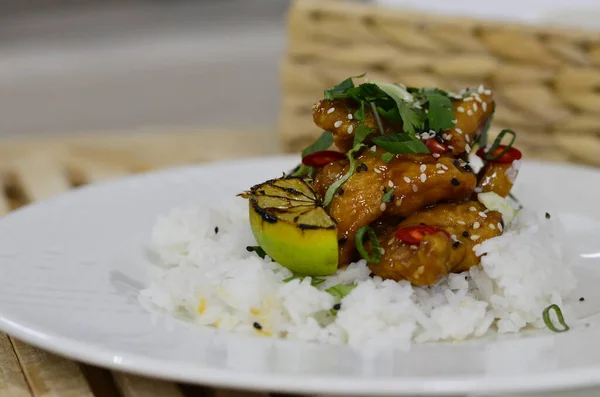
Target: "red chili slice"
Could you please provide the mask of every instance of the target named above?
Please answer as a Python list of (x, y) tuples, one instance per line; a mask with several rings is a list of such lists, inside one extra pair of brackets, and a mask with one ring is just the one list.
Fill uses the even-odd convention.
[(440, 232), (444, 233), (449, 238), (449, 234), (445, 231), (436, 227), (419, 225), (421, 226), (413, 226), (401, 228), (396, 231), (395, 237), (399, 240), (411, 244), (416, 245), (420, 243), (426, 235), (431, 235)]
[(322, 167), (333, 162), (346, 158), (345, 154), (336, 151), (328, 150), (323, 150), (312, 153), (302, 158), (302, 163), (307, 166)]
[(440, 154), (442, 154), (448, 151), (448, 147), (444, 144), (439, 142), (434, 138), (429, 138), (425, 143), (426, 147), (428, 148), (430, 152)]
[[(507, 152), (503, 154), (500, 158), (488, 161), (496, 163), (502, 163), (507, 164), (511, 163), (516, 160), (520, 160), (522, 158), (522, 154), (519, 150), (514, 147), (510, 147)], [(506, 149), (506, 145), (499, 145), (491, 154), (490, 152), (489, 157), (494, 158), (500, 154), (500, 153)], [(485, 160), (486, 155), (488, 154), (485, 150), (485, 148), (480, 148), (476, 153), (477, 156)]]

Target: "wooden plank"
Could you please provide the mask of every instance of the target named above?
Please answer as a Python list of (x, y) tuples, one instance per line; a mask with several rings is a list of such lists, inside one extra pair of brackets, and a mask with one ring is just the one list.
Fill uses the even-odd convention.
[(0, 333), (0, 397), (30, 397), (31, 394), (15, 353), (11, 342), (8, 336)]
[(92, 392), (79, 366), (74, 362), (58, 356), (40, 350), (13, 339), (13, 343), (17, 356), (22, 367), (33, 396), (38, 397), (94, 397)]
[(113, 375), (118, 388), (123, 397), (185, 397), (181, 390), (177, 386), (175, 383), (152, 379), (116, 372)]

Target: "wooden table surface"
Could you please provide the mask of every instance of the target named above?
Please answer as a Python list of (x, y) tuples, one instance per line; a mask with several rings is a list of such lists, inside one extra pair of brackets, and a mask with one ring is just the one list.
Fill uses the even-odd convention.
[[(236, 131), (203, 131), (202, 133), (184, 132), (96, 135), (13, 141), (0, 141), (0, 168), (3, 178), (4, 194), (0, 195), (0, 211), (4, 213), (24, 205), (62, 193), (74, 187), (120, 177), (128, 174), (160, 168), (219, 160), (274, 154), (279, 152), (278, 138), (273, 131), (244, 132)], [(190, 397), (194, 396), (213, 397), (267, 397), (266, 393), (253, 393), (186, 385), (150, 379), (107, 370), (80, 363), (37, 349), (0, 332), (0, 397)]]

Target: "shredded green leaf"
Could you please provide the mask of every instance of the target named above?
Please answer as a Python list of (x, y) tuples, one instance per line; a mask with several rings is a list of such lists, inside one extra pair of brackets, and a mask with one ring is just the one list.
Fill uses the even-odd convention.
[(401, 134), (396, 133), (390, 134), (373, 138), (373, 141), (377, 146), (382, 148), (393, 154), (408, 153), (429, 153), (429, 151), (423, 142), (419, 140), (411, 140), (406, 135), (408, 134)]
[(302, 151), (302, 157), (304, 157), (315, 152), (328, 149), (333, 143), (333, 134), (328, 131), (324, 131), (318, 139), (313, 143), (307, 147)]
[(431, 93), (428, 89), (423, 91), (428, 103), (428, 110), (427, 117), (429, 128), (437, 132), (447, 129), (454, 127), (453, 119), (455, 118), (451, 101), (448, 97), (437, 92)]
[[(543, 318), (544, 322), (549, 329), (554, 332), (559, 333), (568, 331), (570, 328), (566, 323), (562, 314), (562, 312), (559, 306), (554, 304), (545, 308), (543, 312)], [(562, 327), (561, 329), (557, 328), (552, 322), (550, 315), (551, 309), (556, 313), (557, 319), (559, 323)]]
[(403, 122), (403, 128), (405, 132), (414, 135), (416, 131), (423, 128), (424, 121), (420, 114), (414, 109), (408, 106), (409, 102), (413, 101), (412, 95), (401, 86), (396, 84), (384, 83), (377, 83), (376, 85), (384, 92), (394, 100), (397, 106), (398, 110)]
[[(490, 161), (494, 161), (500, 158), (509, 151), (513, 144), (516, 138), (516, 134), (514, 131), (507, 129), (503, 129), (499, 134), (494, 141), (490, 148), (486, 152), (483, 159)], [(498, 155), (492, 156), (493, 152), (501, 145), (502, 140), (506, 134), (511, 135), (511, 140), (506, 146)]]
[(354, 135), (353, 146), (355, 146), (363, 142), (368, 136), (374, 132), (373, 129), (371, 129), (367, 127), (363, 124), (359, 124), (354, 130)]
[(264, 259), (266, 256), (266, 252), (259, 246), (247, 246), (246, 249), (249, 252), (255, 252), (260, 258)]
[(332, 200), (334, 196), (340, 187), (352, 176), (355, 171), (356, 158), (354, 158), (354, 154), (366, 145), (359, 144), (346, 153), (346, 155), (349, 161), (349, 167), (347, 173), (341, 178), (335, 182), (327, 189), (323, 202), (323, 206), (328, 206)]
[(312, 178), (314, 174), (314, 167), (307, 166), (303, 164), (301, 164), (291, 173), (290, 177), (299, 177), (306, 176), (310, 178)]
[(365, 103), (364, 101), (360, 101), (360, 108), (354, 113), (353, 118), (361, 122), (364, 122), (366, 117), (365, 114)]
[(350, 89), (355, 87), (351, 76), (332, 88), (324, 91), (324, 97), (329, 100), (334, 99), (340, 97), (340, 95), (344, 95), (346, 91)]
[[(374, 230), (370, 226), (365, 225), (358, 229), (355, 238), (356, 248), (360, 255), (370, 263), (379, 263), (382, 257), (380, 244)], [(372, 256), (365, 249), (363, 240), (365, 233), (370, 241), (372, 245)]]
[(389, 163), (395, 156), (395, 154), (389, 152), (385, 152), (387, 153), (382, 154), (381, 158), (385, 163)]
[(387, 191), (385, 191), (382, 197), (381, 201), (385, 203), (389, 203), (393, 200), (394, 196), (394, 188), (391, 188)]
[(326, 289), (325, 291), (332, 295), (339, 302), (345, 297), (350, 294), (350, 292), (357, 286), (355, 285), (350, 285), (338, 284)]

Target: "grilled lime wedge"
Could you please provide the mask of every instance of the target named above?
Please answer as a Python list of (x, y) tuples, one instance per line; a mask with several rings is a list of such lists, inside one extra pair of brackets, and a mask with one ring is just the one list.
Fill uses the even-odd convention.
[(335, 222), (319, 204), (310, 182), (301, 178), (290, 177), (271, 180), (255, 186), (249, 191), (242, 193), (241, 196), (249, 199), (249, 212), (251, 228), (256, 240), (269, 257), (295, 273), (308, 276), (323, 276), (333, 274), (337, 270), (338, 260), (337, 226)]

